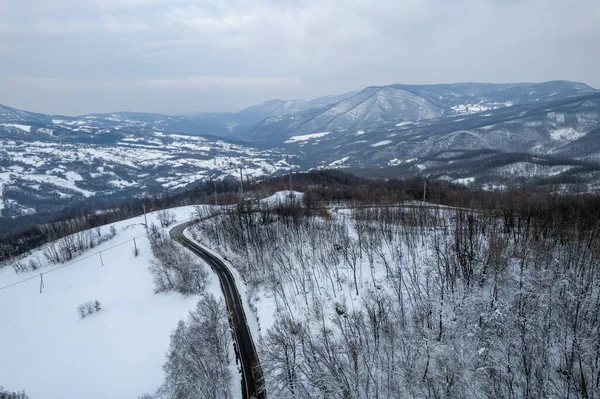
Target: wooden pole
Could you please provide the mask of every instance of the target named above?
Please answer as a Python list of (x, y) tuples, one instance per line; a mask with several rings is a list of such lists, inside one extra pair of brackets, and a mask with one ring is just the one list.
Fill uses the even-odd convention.
[(215, 197), (215, 206), (218, 206), (217, 195), (217, 181), (218, 180), (214, 179), (214, 185), (215, 195), (214, 193)]
[(243, 201), (243, 168), (241, 164), (240, 165), (240, 193)]
[(293, 167), (292, 162), (290, 157), (290, 161), (289, 163), (290, 167), (289, 174), (289, 182), (288, 189), (290, 192), (291, 195), (292, 189), (292, 169)]

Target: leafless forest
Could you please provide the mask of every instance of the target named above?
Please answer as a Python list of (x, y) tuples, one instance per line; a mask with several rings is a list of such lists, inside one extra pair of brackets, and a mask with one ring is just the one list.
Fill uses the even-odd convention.
[(423, 205), (414, 202), (392, 205), (389, 195), (356, 201), (326, 202), (318, 190), (306, 192), (302, 202), (290, 200), (276, 204), (240, 205), (236, 210), (198, 224), (194, 234), (198, 240), (226, 255), (248, 284), (252, 296), (251, 305), (273, 303), (273, 320), (258, 319), (262, 327), (259, 348), (269, 398), (600, 398), (600, 204), (595, 196), (511, 193), (453, 195), (455, 207)]

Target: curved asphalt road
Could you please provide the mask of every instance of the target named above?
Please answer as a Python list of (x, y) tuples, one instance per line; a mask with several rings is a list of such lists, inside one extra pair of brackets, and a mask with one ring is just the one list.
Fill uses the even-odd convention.
[(235, 348), (240, 360), (242, 368), (242, 390), (244, 399), (265, 399), (266, 395), (263, 388), (262, 372), (254, 344), (247, 324), (242, 302), (236, 287), (234, 278), (231, 272), (223, 262), (202, 248), (194, 242), (184, 236), (183, 231), (195, 222), (191, 221), (181, 224), (173, 228), (170, 232), (171, 238), (180, 243), (208, 263), (220, 279), (222, 289), (230, 316), (230, 321), (235, 333)]

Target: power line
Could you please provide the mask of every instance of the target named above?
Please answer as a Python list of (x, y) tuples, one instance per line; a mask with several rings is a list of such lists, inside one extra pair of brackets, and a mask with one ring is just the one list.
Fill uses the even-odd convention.
[(101, 253), (102, 252), (110, 250), (130, 242), (138, 238), (145, 236), (147, 234), (142, 234), (125, 241), (124, 241), (102, 250), (73, 260), (66, 264), (59, 266), (48, 271), (44, 271), (31, 277), (0, 287), (0, 291), (8, 288), (40, 277), (41, 274), (48, 274), (90, 258)]

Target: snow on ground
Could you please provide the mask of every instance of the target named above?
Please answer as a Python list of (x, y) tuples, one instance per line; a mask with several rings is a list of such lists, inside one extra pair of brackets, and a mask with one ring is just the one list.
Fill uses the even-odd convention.
[(281, 191), (277, 192), (271, 196), (260, 200), (260, 202), (264, 204), (275, 205), (288, 201), (292, 198), (298, 201), (302, 200), (304, 194), (301, 192), (285, 190), (286, 191)]
[[(190, 136), (168, 135), (168, 137), (177, 141), (165, 143), (159, 146), (162, 141), (151, 139), (155, 145), (138, 145), (132, 150), (130, 141), (126, 144), (113, 147), (91, 145), (82, 147), (63, 143), (29, 142), (25, 145), (14, 143), (3, 143), (7, 155), (16, 162), (20, 162), (38, 168), (44, 166), (48, 167), (60, 163), (64, 165), (62, 172), (69, 169), (81, 173), (85, 170), (80, 168), (81, 161), (90, 163), (99, 161), (110, 167), (118, 165), (126, 168), (119, 168), (122, 177), (129, 176), (142, 168), (151, 168), (155, 166), (168, 166), (181, 169), (181, 174), (177, 176), (167, 176), (169, 181), (173, 181), (172, 185), (181, 185), (198, 180), (198, 169), (217, 170), (219, 175), (229, 174), (235, 177), (239, 177), (239, 157), (243, 155), (246, 173), (256, 177), (271, 174), (278, 170), (277, 162), (273, 158), (272, 151), (261, 151), (221, 142), (206, 144), (205, 139)], [(218, 158), (210, 155), (212, 150), (223, 152)], [(22, 173), (25, 175), (36, 174), (36, 169)], [(92, 178), (101, 176), (94, 173)], [(131, 138), (124, 140), (139, 140)]]
[(392, 141), (388, 140), (382, 140), (384, 141), (380, 141), (371, 145), (371, 147), (376, 147), (388, 145), (392, 143)]
[(454, 182), (458, 184), (467, 185), (468, 185), (474, 182), (476, 178), (472, 177), (467, 177), (469, 178), (463, 178), (455, 179)]
[(39, 133), (47, 134), (49, 135), (53, 135), (53, 129), (45, 128), (38, 128), (37, 131)]
[(3, 123), (2, 125), (7, 127), (11, 127), (16, 128), (29, 133), (30, 131), (31, 133), (31, 126), (19, 124), (9, 123)]
[[(46, 266), (38, 271), (15, 274), (11, 267), (0, 268), (0, 287), (31, 278), (31, 280), (0, 290), (0, 382), (9, 390), (24, 390), (33, 398), (63, 399), (96, 398), (135, 398), (145, 393), (153, 392), (163, 381), (164, 375), (162, 368), (169, 345), (170, 335), (180, 319), (186, 318), (188, 312), (196, 307), (198, 296), (185, 297), (175, 292), (155, 294), (152, 277), (147, 269), (153, 256), (143, 226), (144, 216), (112, 224), (117, 228), (117, 236), (61, 266)], [(77, 314), (77, 305), (96, 299), (102, 304), (102, 311), (81, 319)], [(221, 292), (217, 277), (210, 272), (207, 292), (221, 298)], [(190, 218), (193, 207), (182, 207), (174, 210), (180, 223)], [(37, 250), (23, 260), (36, 259), (45, 261), (41, 250)], [(44, 272), (44, 291), (39, 293), (39, 271)], [(141, 255), (134, 257), (132, 240), (135, 236)], [(234, 373), (234, 393), (240, 391), (238, 374)], [(148, 222), (155, 222), (155, 214), (148, 214)], [(107, 233), (110, 226), (103, 226), (100, 231)], [(105, 266), (101, 265), (99, 251)]]
[(579, 132), (572, 128), (559, 128), (549, 133), (553, 140), (557, 140), (572, 141), (580, 138), (586, 135), (586, 132)]
[(388, 163), (389, 166), (395, 166), (399, 165), (403, 163), (408, 163), (416, 161), (418, 159), (414, 158), (408, 159), (395, 158), (388, 161)]
[[(199, 225), (189, 233), (215, 250), (233, 271), (240, 270), (250, 282), (246, 285), (235, 275), (261, 361), (272, 368), (280, 363), (273, 359), (270, 345), (277, 343), (267, 331), (277, 323), (281, 327), (281, 321), (290, 318), (304, 324), (307, 334), (320, 334), (314, 331), (328, 331), (332, 342), (337, 341), (342, 351), (345, 346), (344, 325), (339, 323), (339, 316), (345, 312), (364, 310), (362, 303), (376, 298), (391, 297), (397, 294), (396, 266), (406, 278), (401, 301), (409, 309), (408, 314), (421, 308), (412, 308), (414, 301), (404, 299), (418, 297), (423, 289), (431, 283), (430, 276), (436, 272), (430, 265), (436, 262), (436, 247), (441, 241), (449, 249), (453, 243), (453, 237), (445, 227), (425, 225), (419, 228), (410, 224), (387, 223), (385, 228), (390, 234), (383, 234), (381, 242), (374, 236), (374, 246), (365, 245), (361, 251), (358, 228), (360, 222), (363, 240), (369, 240), (370, 227), (379, 227), (376, 221), (360, 221), (352, 216), (357, 210), (332, 207), (325, 216), (314, 216), (308, 224), (301, 223), (292, 229), (283, 221), (262, 224), (258, 229), (266, 231), (260, 248), (250, 246), (250, 254), (224, 234), (217, 239), (211, 237), (227, 225), (213, 225), (217, 230), (208, 227), (215, 219)], [(414, 201), (405, 203), (405, 214), (409, 220), (425, 212), (435, 220), (453, 220), (456, 210), (464, 208), (442, 207)], [(264, 375), (269, 386), (279, 386), (274, 373)], [(434, 311), (450, 315), (454, 310), (443, 304)], [(271, 391), (271, 397), (290, 397), (284, 393)], [(427, 337), (418, 337), (412, 344), (419, 346)], [(467, 349), (476, 352), (482, 348), (475, 343)], [(437, 348), (442, 353), (448, 349), (445, 344)], [(424, 346), (417, 359), (423, 359)], [(252, 273), (257, 273), (258, 278), (252, 279)], [(423, 363), (419, 370), (426, 369)], [(416, 326), (415, 332), (422, 327)]]
[(477, 104), (462, 104), (451, 107), (457, 115), (466, 115), (483, 112), (494, 109), (505, 107), (509, 107), (513, 105), (513, 103), (508, 101), (509, 102), (499, 102), (485, 103), (481, 102)]
[(132, 187), (137, 185), (138, 184), (134, 182), (130, 182), (123, 180), (112, 180), (107, 183), (115, 187), (120, 188), (128, 187)]
[(306, 135), (292, 136), (287, 140), (283, 142), (287, 144), (304, 141), (310, 140), (310, 139), (323, 137), (329, 134), (331, 132), (321, 132), (319, 133), (308, 134)]
[(482, 186), (482, 188), (483, 190), (488, 191), (503, 191), (507, 189), (507, 186), (502, 184), (488, 183), (487, 183)]
[(69, 121), (58, 119), (53, 119), (52, 122), (53, 124), (62, 125), (74, 126), (75, 125), (80, 126), (88, 124), (86, 123), (88, 122), (79, 120), (73, 121)]
[(572, 165), (545, 165), (528, 162), (518, 162), (501, 167), (495, 168), (492, 172), (502, 177), (511, 177), (518, 174), (518, 175), (531, 177), (542, 176), (556, 176), (575, 167)]
[(343, 158), (332, 162), (327, 166), (329, 167), (340, 167), (344, 165), (349, 159), (350, 157), (348, 156), (347, 157), (343, 157)]
[(65, 173), (65, 175), (68, 181), (74, 182), (77, 181), (82, 181), (83, 179), (81, 175), (77, 173), (72, 171), (69, 171)]
[[(264, 354), (262, 345), (258, 344), (265, 335), (266, 331), (273, 326), (278, 316), (283, 310), (277, 308), (277, 301), (271, 290), (263, 286), (257, 289), (245, 284), (237, 269), (244, 261), (243, 256), (234, 253), (227, 245), (214, 250), (217, 254), (233, 272), (243, 301), (247, 317), (260, 357)], [(329, 287), (330, 281), (322, 275), (316, 275), (309, 277), (315, 270), (305, 270), (305, 274), (301, 274), (303, 270), (294, 252), (286, 262), (290, 262), (290, 270), (294, 272), (294, 278), (298, 278), (298, 273), (311, 282), (318, 281), (319, 291), (311, 291), (311, 299), (317, 297), (322, 301), (329, 316), (333, 315), (336, 304), (350, 305), (361, 296), (356, 295), (350, 270), (341, 264), (335, 266), (340, 268), (337, 275), (342, 277), (335, 286)], [(370, 268), (364, 259), (358, 273), (359, 289), (363, 295), (373, 284), (373, 278), (379, 284), (384, 284), (385, 276), (385, 271), (378, 262), (375, 270)], [(291, 312), (301, 319), (307, 317), (310, 309), (306, 308), (301, 294), (294, 289), (290, 281), (291, 276), (282, 276), (280, 282), (287, 293)], [(357, 237), (351, 216), (353, 211), (349, 209), (332, 209), (331, 220), (346, 226), (352, 240)], [(204, 236), (196, 230), (192, 229), (192, 233), (186, 230), (186, 235), (194, 240), (194, 234), (200, 244), (209, 242)], [(306, 255), (308, 264), (313, 260), (308, 256), (311, 252), (309, 241), (296, 244), (304, 249), (300, 251)], [(285, 199), (289, 192), (283, 191), (263, 200), (271, 203), (278, 200)], [(414, 202), (420, 206), (424, 204), (418, 202)], [(386, 252), (386, 256), (392, 256)], [(281, 244), (285, 245), (283, 240)]]
[[(50, 175), (32, 174), (26, 174), (20, 176), (23, 180), (27, 180), (35, 182), (42, 182), (65, 188), (76, 191), (87, 197), (94, 195), (95, 193), (88, 190), (85, 190), (76, 186), (74, 182), (75, 180), (66, 180), (59, 177)], [(71, 178), (75, 177), (76, 173), (70, 175)], [(80, 178), (82, 177), (78, 175)]]

